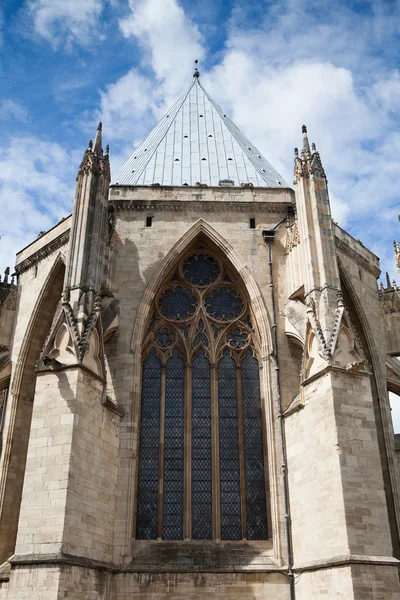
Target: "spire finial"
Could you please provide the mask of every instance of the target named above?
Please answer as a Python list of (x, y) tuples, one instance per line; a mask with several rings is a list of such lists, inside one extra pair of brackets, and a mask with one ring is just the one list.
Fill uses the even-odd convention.
[(302, 126), (303, 142), (303, 151), (309, 153), (310, 151), (310, 147), (308, 139), (307, 131), (307, 127), (304, 125)]
[(100, 155), (102, 152), (102, 124), (103, 123), (99, 122), (94, 143), (93, 152), (96, 154)]
[(198, 78), (199, 78), (200, 74), (197, 68), (198, 61), (197, 59), (193, 62), (195, 62), (195, 69), (193, 75), (193, 77)]

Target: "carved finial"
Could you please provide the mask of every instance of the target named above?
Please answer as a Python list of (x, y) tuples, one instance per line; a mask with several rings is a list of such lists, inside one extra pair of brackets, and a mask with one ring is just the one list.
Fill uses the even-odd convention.
[(102, 124), (103, 123), (99, 122), (94, 143), (93, 152), (98, 155), (101, 155), (102, 151)]
[(100, 131), (102, 130), (102, 124), (101, 120), (98, 124), (97, 130)]
[(388, 272), (386, 272), (386, 275), (387, 287), (390, 288), (392, 287), (391, 284), (390, 278)]
[(316, 152), (316, 144), (314, 143), (313, 142), (311, 147), (312, 149), (312, 153)]
[(198, 78), (199, 78), (200, 74), (197, 68), (198, 61), (197, 59), (193, 62), (195, 62), (195, 69), (193, 75), (193, 77)]
[(302, 127), (303, 141), (303, 149), (304, 153), (309, 153), (310, 151), (310, 147), (307, 134), (307, 128), (304, 124)]
[(5, 269), (4, 276), (4, 283), (8, 283), (8, 277), (10, 273), (10, 267), (8, 267)]
[(107, 155), (109, 155), (109, 146), (107, 143), (105, 153)]
[(380, 290), (384, 290), (384, 285), (382, 281), (380, 283)]
[(397, 287), (397, 284), (395, 279), (393, 279), (392, 284), (393, 282), (393, 286), (396, 290)]
[(299, 151), (297, 147), (296, 146), (294, 149), (294, 155), (297, 160), (299, 153)]
[(11, 285), (14, 286), (15, 284), (15, 277), (14, 273), (11, 277)]
[(88, 147), (88, 149), (92, 150), (93, 146), (93, 141), (91, 140), (89, 140)]

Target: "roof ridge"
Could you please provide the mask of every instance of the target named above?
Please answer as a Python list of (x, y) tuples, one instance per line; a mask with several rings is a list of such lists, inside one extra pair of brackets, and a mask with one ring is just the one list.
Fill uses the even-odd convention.
[(268, 162), (206, 91), (200, 83), (198, 77), (194, 77), (193, 82), (118, 170), (112, 179), (111, 185), (151, 185), (157, 183), (161, 185), (193, 185), (198, 182), (216, 187), (223, 181), (229, 181), (231, 185), (240, 185), (244, 183), (259, 187), (286, 187), (287, 185), (279, 174)]
[[(219, 114), (221, 114), (233, 128), (233, 132), (230, 130), (231, 133), (235, 138), (241, 147), (243, 151), (258, 171), (261, 177), (264, 179), (263, 173), (265, 173), (259, 165), (252, 160), (255, 158), (252, 154), (249, 154), (249, 149), (251, 153), (251, 149), (246, 145), (249, 144), (256, 150), (258, 157), (263, 157), (261, 153), (258, 149), (241, 131), (232, 119), (225, 113), (219, 105), (207, 92), (203, 87), (200, 82), (197, 82), (210, 102), (212, 104)], [(275, 170), (273, 166), (268, 163), (271, 169), (273, 169), (278, 177), (281, 175)]]

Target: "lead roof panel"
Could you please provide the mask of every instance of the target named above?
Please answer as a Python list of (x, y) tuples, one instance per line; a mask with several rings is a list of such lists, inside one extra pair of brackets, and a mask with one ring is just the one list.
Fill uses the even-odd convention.
[(202, 87), (197, 77), (194, 77), (193, 83), (115, 174), (112, 178), (111, 185), (150, 185), (154, 184), (180, 186), (185, 185), (193, 186), (199, 183), (217, 187), (224, 180), (231, 180), (236, 187), (244, 183), (250, 183), (257, 187), (287, 187), (285, 180), (265, 159)]

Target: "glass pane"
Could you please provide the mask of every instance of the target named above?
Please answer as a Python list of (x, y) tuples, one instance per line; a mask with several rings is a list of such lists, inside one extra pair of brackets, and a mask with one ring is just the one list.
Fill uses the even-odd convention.
[(258, 362), (249, 349), (242, 363), (242, 391), (244, 444), (245, 476), (246, 513), (247, 529), (247, 539), (252, 540), (263, 540), (268, 538), (267, 526), (265, 482), (263, 451), (259, 366)]
[(163, 539), (174, 540), (183, 540), (183, 505), (184, 483), (184, 360), (180, 357), (179, 352), (175, 348), (171, 358), (167, 361), (166, 370), (165, 416), (164, 455), (164, 482), (163, 505), (162, 534)]
[(140, 440), (139, 467), (138, 493), (136, 539), (157, 539), (158, 480), (159, 466), (160, 409), (161, 379), (161, 363), (153, 348), (143, 363), (141, 417)]
[(167, 318), (175, 320), (183, 320), (194, 314), (196, 307), (197, 299), (193, 291), (179, 286), (175, 286), (165, 290), (159, 301), (160, 311)]
[(201, 349), (194, 359), (192, 365), (192, 398), (193, 410), (201, 410), (201, 418), (192, 413), (192, 450), (193, 454), (192, 461), (192, 539), (212, 539), (212, 458), (211, 425), (211, 382), (210, 363)]
[(240, 315), (243, 309), (243, 300), (235, 289), (224, 287), (212, 290), (205, 299), (205, 305), (208, 314), (215, 319), (225, 321), (234, 319)]
[[(241, 505), (240, 492), (240, 472), (239, 439), (237, 412), (237, 372), (235, 362), (226, 349), (218, 365), (218, 388), (219, 430), (220, 474), (221, 491), (220, 496), (221, 534), (221, 540), (235, 540), (242, 539)], [(223, 487), (227, 482), (231, 485), (229, 491), (223, 491)]]
[(217, 280), (219, 273), (219, 266), (215, 259), (202, 253), (199, 253), (187, 259), (183, 266), (183, 273), (185, 280), (195, 286), (200, 286), (205, 287)]

